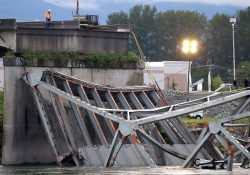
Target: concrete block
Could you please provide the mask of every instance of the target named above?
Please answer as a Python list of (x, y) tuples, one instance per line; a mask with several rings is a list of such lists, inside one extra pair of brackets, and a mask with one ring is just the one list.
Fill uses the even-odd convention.
[(5, 29), (16, 29), (16, 19), (0, 19), (0, 30)]

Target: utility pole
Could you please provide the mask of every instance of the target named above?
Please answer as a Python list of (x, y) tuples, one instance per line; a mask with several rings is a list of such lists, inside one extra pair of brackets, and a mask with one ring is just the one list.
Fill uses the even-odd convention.
[(187, 92), (189, 95), (190, 82), (190, 58), (189, 60), (188, 73), (188, 83)]
[(190, 59), (188, 55), (189, 52), (193, 54), (197, 52), (197, 45), (198, 45), (197, 41), (193, 40), (191, 43), (189, 40), (185, 40), (183, 43), (183, 47), (182, 50), (185, 54), (186, 53), (189, 63), (188, 67), (187, 84), (187, 92), (189, 95), (189, 91), (190, 83), (191, 83), (189, 79), (190, 79), (190, 72), (191, 66), (190, 62), (191, 63)]
[(76, 15), (79, 15), (79, 0), (77, 0), (77, 4)]

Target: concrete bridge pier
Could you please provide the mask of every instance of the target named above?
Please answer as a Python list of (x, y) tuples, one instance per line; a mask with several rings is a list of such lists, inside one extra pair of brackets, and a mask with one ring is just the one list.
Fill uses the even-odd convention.
[[(28, 86), (24, 81), (20, 79), (20, 75), (24, 72), (24, 69), (20, 58), (12, 57), (8, 58), (4, 58), (4, 66), (5, 76), (4, 91), (5, 89), (4, 97), (3, 146), (2, 161), (3, 165), (39, 164), (45, 164), (56, 163), (51, 149), (44, 132), (43, 127), (38, 114), (37, 109)], [(98, 84), (106, 84), (116, 86), (142, 85), (143, 75), (143, 69), (140, 68), (136, 69), (111, 69), (107, 70), (103, 69), (92, 69), (77, 67), (55, 67), (47, 65), (47, 67), (41, 67), (46, 65), (39, 65), (41, 66), (26, 67), (26, 70), (31, 73), (48, 69), (52, 69), (74, 77)], [(48, 91), (41, 88), (40, 90), (45, 100), (50, 99)], [(94, 135), (90, 136), (94, 138)]]

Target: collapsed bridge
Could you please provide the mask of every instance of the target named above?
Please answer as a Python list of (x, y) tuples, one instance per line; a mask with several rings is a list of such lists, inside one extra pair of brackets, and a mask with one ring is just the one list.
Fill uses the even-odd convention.
[[(225, 157), (216, 146), (216, 142), (222, 142), (226, 149), (231, 151), (230, 144), (226, 144), (225, 137), (237, 147), (239, 151), (236, 153), (243, 153), (247, 158), (243, 165), (247, 165), (250, 155), (246, 149), (223, 128), (227, 126), (223, 124), (242, 118), (248, 117), (249, 113), (242, 113), (248, 104), (250, 92), (248, 91), (228, 93), (218, 93), (207, 96), (191, 101), (174, 105), (168, 106), (165, 100), (159, 96), (154, 87), (114, 87), (95, 84), (80, 80), (56, 71), (48, 70), (30, 74), (26, 73), (21, 76), (29, 86), (38, 109), (45, 132), (57, 162), (61, 166), (69, 164), (80, 165), (103, 165), (107, 167), (111, 167), (116, 164), (120, 166), (139, 166), (148, 164), (152, 167), (156, 167), (156, 164), (161, 165), (182, 165), (184, 167), (191, 165), (196, 157), (204, 159), (220, 159), (227, 160), (228, 171), (232, 169), (232, 152)], [(198, 141), (184, 124), (179, 116), (229, 102), (237, 99), (243, 99), (231, 116), (228, 120), (215, 123), (209, 123), (203, 131)], [(48, 101), (44, 100), (40, 92), (40, 87), (48, 90), (52, 106), (48, 106)], [(70, 107), (73, 112), (72, 116), (67, 115), (66, 109)], [(163, 138), (167, 136), (170, 141), (168, 142)], [(105, 125), (100, 125), (100, 123), (105, 123)], [(218, 129), (212, 129), (216, 126)], [(224, 136), (220, 135), (222, 132)]]

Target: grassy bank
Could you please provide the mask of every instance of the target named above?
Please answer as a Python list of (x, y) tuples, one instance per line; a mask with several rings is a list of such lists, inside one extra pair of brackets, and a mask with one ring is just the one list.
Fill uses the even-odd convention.
[[(195, 119), (196, 118), (183, 117), (182, 120), (189, 129), (199, 128), (203, 128), (205, 124), (214, 120), (218, 120), (220, 118), (203, 118), (199, 120)], [(234, 121), (234, 123), (248, 123), (248, 118), (243, 118), (245, 119), (242, 119)], [(240, 132), (245, 133), (245, 132), (247, 129), (247, 127), (239, 127), (237, 128)], [(234, 131), (234, 128), (230, 127), (229, 130), (230, 131)]]
[(2, 155), (2, 143), (3, 129), (3, 113), (4, 99), (4, 92), (0, 91), (0, 158)]
[(189, 129), (198, 128), (203, 128), (206, 123), (207, 125), (207, 123), (217, 119), (219, 118), (203, 118), (199, 120), (195, 118), (183, 117), (182, 116), (182, 120)]

